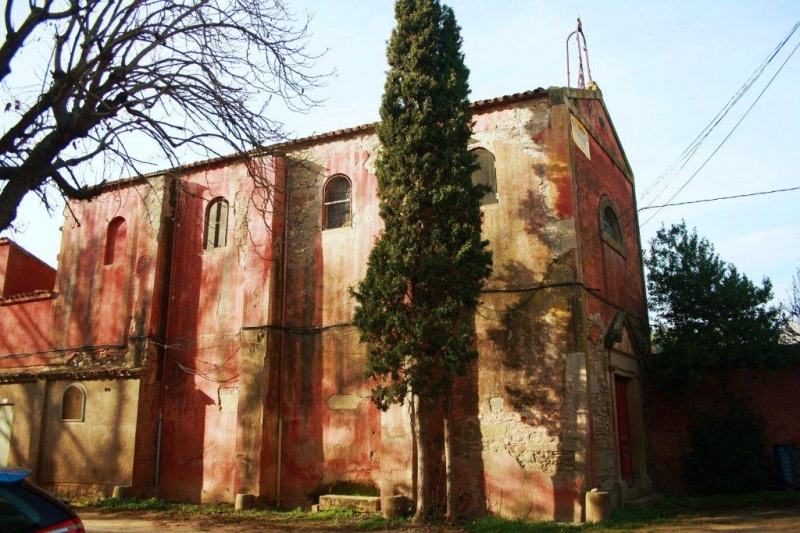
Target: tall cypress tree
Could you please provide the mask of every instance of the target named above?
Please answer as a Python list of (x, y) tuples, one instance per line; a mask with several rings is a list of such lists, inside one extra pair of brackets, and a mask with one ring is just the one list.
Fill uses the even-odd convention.
[(410, 393), (414, 400), (418, 484), (416, 521), (427, 518), (429, 503), (426, 464), (426, 421), (424, 400), (444, 396), (446, 409), (445, 438), (449, 437), (449, 398), (454, 377), (464, 373), (467, 363), (476, 357), (472, 316), (483, 282), (491, 274), (491, 254), (481, 236), (481, 199), (486, 191), (481, 187), (472, 187), (471, 174), (477, 168), (474, 155), (467, 150), (471, 131), (468, 73), (461, 50), (461, 36), (452, 9), (434, 0), (397, 0), (395, 7), (396, 24), (387, 49), (389, 66), (377, 135), (383, 147), (376, 164), (381, 215), (385, 226), (371, 253), (366, 277), (354, 292), (357, 302), (354, 321), (368, 347), (368, 360), (365, 376), (377, 380), (371, 398), (382, 409), (405, 400)]

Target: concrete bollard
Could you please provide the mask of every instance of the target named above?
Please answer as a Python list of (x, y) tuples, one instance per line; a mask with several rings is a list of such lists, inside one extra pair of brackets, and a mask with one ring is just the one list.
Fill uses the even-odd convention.
[(112, 493), (112, 498), (131, 498), (131, 486), (114, 486)]
[(595, 523), (600, 522), (609, 518), (611, 513), (610, 494), (606, 491), (601, 491), (597, 489), (593, 489), (586, 493), (586, 523)]
[(381, 510), (384, 518), (389, 520), (407, 515), (407, 506), (405, 497), (398, 495), (394, 495), (390, 496), (381, 496)]
[(250, 494), (244, 494), (240, 493), (235, 495), (235, 510), (239, 511), (242, 510), (248, 510), (253, 508), (255, 499), (254, 495)]

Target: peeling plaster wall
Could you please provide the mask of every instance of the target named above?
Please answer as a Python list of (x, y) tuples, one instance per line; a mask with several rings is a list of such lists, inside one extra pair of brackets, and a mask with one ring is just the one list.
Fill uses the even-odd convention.
[(488, 282), (475, 318), (480, 356), (472, 377), (461, 384), (459, 405), (467, 406), (456, 426), (465, 432), (458, 453), (461, 467), (481, 471), (483, 478), (462, 484), (464, 504), (473, 514), (485, 509), (503, 516), (569, 520), (580, 520), (587, 455), (587, 434), (584, 356), (577, 338), (580, 330), (581, 292), (575, 284), (578, 280), (574, 210), (574, 194), (563, 112), (545, 97), (494, 109), (476, 115), (473, 144), (490, 150), (495, 157), (499, 203), (483, 207), (485, 237), (491, 242), (495, 272)]
[[(594, 484), (600, 488), (612, 491), (613, 506), (622, 505), (624, 498), (647, 492), (652, 488), (644, 466), (643, 432), (640, 405), (640, 373), (638, 357), (647, 338), (647, 312), (633, 176), (616, 137), (616, 131), (600, 99), (565, 98), (571, 120), (577, 121), (586, 133), (586, 153), (573, 142), (573, 156), (578, 209), (577, 226), (580, 244), (580, 267), (585, 285), (593, 290), (585, 292), (586, 336), (589, 358), (589, 384), (595, 454)], [(618, 425), (614, 384), (615, 375), (631, 381), (627, 400), (631, 407), (628, 421), (633, 442), (633, 473), (635, 484), (630, 489), (621, 477), (618, 447)], [(603, 234), (601, 223), (604, 201), (612, 206), (618, 217), (622, 234), (622, 246), (615, 245)], [(627, 312), (622, 341), (612, 342), (613, 348), (607, 347), (606, 333), (612, 320), (619, 311)], [(639, 345), (630, 337), (631, 333), (639, 337)]]
[[(85, 346), (108, 345), (125, 345), (131, 335), (147, 335), (154, 326), (152, 316), (153, 296), (152, 292), (156, 274), (154, 269), (159, 251), (159, 235), (162, 225), (164, 190), (164, 179), (153, 178), (149, 183), (121, 186), (89, 202), (74, 202), (70, 207), (62, 231), (62, 243), (56, 282), (57, 299), (53, 308), (54, 339), (55, 347), (64, 349)], [(110, 265), (105, 263), (108, 226), (117, 216), (125, 219), (124, 242), (119, 256)]]
[[(74, 204), (65, 224), (55, 301), (25, 302), (22, 308), (39, 316), (52, 305), (52, 329), (38, 336), (47, 351), (23, 363), (76, 369), (137, 368), (139, 379), (116, 379), (108, 392), (90, 379), (91, 397), (110, 395), (109, 409), (119, 406), (118, 436), (125, 455), (106, 467), (93, 466), (89, 477), (71, 476), (55, 456), (38, 450), (39, 443), (70, 442), (67, 455), (82, 447), (89, 453), (107, 455), (107, 441), (44, 421), (48, 434), (37, 438), (37, 424), (22, 425), (16, 456), (45, 460), (49, 478), (40, 480), (66, 492), (104, 492), (113, 484), (132, 484), (137, 495), (152, 491), (160, 400), (164, 404), (159, 496), (171, 500), (232, 503), (237, 493), (253, 494), (262, 505), (307, 506), (340, 482), (379, 488), (382, 495), (413, 495), (413, 443), (408, 405), (381, 413), (369, 401), (371, 384), (363, 379), (365, 349), (351, 323), (355, 302), (349, 292), (365, 274), (369, 252), (381, 229), (374, 164), (379, 142), (368, 127), (294, 144), (285, 158), (250, 162), (217, 161), (180, 170), (175, 177), (119, 187), (96, 201)], [(624, 159), (602, 105), (589, 90), (570, 100), (568, 90), (552, 89), (522, 99), (496, 102), (477, 109), (470, 148), (485, 148), (495, 155), (498, 203), (482, 207), (485, 233), (494, 255), (494, 271), (475, 315), (479, 358), (455, 387), (455, 457), (460, 511), (470, 516), (490, 512), (510, 517), (579, 521), (583, 513), (583, 492), (596, 483), (606, 486), (618, 479), (610, 362), (627, 361), (634, 350), (627, 336), (609, 352), (602, 341), (617, 306), (645, 312), (637, 233), (625, 233), (625, 255), (591, 239), (599, 230), (598, 201), (607, 194), (620, 212), (633, 194), (633, 184), (620, 165)], [(350, 226), (323, 230), (323, 191), (327, 179), (342, 173), (352, 183)], [(218, 196), (230, 203), (225, 247), (204, 248), (205, 207)], [(119, 260), (105, 265), (108, 223), (120, 215), (126, 219), (125, 245)], [(441, 432), (431, 432), (431, 468), (435, 492), (442, 489)], [(587, 125), (586, 148), (575, 148), (569, 129), (576, 112)], [(52, 413), (54, 396), (64, 380), (50, 380), (32, 392), (48, 399), (42, 412)], [(0, 392), (17, 395), (34, 385), (0, 386)], [(585, 286), (597, 290), (614, 305), (592, 296)]]
[[(154, 423), (139, 411), (139, 379), (110, 379), (120, 371), (130, 376), (156, 354), (148, 351), (146, 335), (158, 335), (160, 326), (158, 289), (163, 248), (160, 244), (165, 182), (155, 177), (149, 184), (131, 182), (114, 189), (90, 202), (72, 203), (62, 230), (61, 267), (55, 274), (55, 291), (46, 295), (29, 294), (6, 305), (0, 313), (12, 311), (23, 340), (6, 331), (2, 334), (8, 351), (18, 355), (3, 366), (36, 381), (0, 385), (0, 396), (7, 397), (18, 413), (12, 426), (11, 445), (16, 463), (31, 467), (37, 481), (63, 497), (109, 495), (115, 485), (132, 485), (135, 447), (142, 445)], [(80, 380), (88, 393), (86, 422), (60, 422), (61, 395), (67, 383), (64, 374), (87, 376), (109, 373), (107, 380)], [(109, 223), (120, 216), (125, 220), (114, 258), (109, 261), (106, 252)], [(21, 386), (26, 390), (24, 397), (18, 397)], [(145, 476), (152, 483), (152, 471)], [(3, 321), (4, 328), (13, 322)]]
[(42, 431), (41, 458), (38, 465), (36, 480), (39, 485), (64, 497), (84, 497), (111, 496), (114, 486), (130, 486), (132, 479), (133, 451), (135, 442), (139, 384), (136, 379), (88, 380), (76, 383), (86, 391), (85, 420), (78, 422), (61, 421), (61, 401), (65, 388), (72, 382), (59, 380), (47, 381), (45, 399), (42, 413)]
[[(327, 492), (337, 484), (350, 482), (378, 488), (381, 477), (381, 415), (369, 400), (370, 384), (362, 379), (366, 354), (351, 323), (355, 303), (349, 292), (365, 274), (368, 255), (381, 224), (378, 214), (374, 160), (377, 142), (371, 134), (323, 142), (290, 154), (287, 162), (289, 205), (288, 265), (286, 275), (286, 352), (281, 356), (280, 341), (271, 344), (271, 357), (279, 360), (280, 368), (274, 370), (281, 376), (279, 406), (267, 422), (268, 427), (278, 427), (278, 416), (282, 417), (281, 503), (285, 506), (314, 504), (316, 495)], [(327, 178), (341, 173), (351, 180), (351, 225), (323, 231), (323, 191)]]
[[(266, 348), (259, 340), (243, 334), (242, 326), (262, 326), (268, 319), (270, 278), (275, 265), (274, 251), (275, 167), (268, 159), (249, 169), (243, 163), (212, 166), (182, 176), (177, 190), (174, 245), (169, 283), (169, 313), (167, 327), (167, 347), (164, 371), (165, 399), (160, 485), (160, 494), (167, 499), (208, 502), (233, 502), (238, 488), (252, 489), (260, 483), (251, 462), (258, 457), (261, 427), (254, 427), (254, 419), (260, 422), (264, 391), (256, 376), (263, 375)], [(229, 204), (225, 246), (205, 249), (204, 234), (208, 202), (220, 196)], [(259, 183), (252, 179), (249, 170), (257, 173)], [(247, 380), (242, 379), (242, 369), (248, 370)]]

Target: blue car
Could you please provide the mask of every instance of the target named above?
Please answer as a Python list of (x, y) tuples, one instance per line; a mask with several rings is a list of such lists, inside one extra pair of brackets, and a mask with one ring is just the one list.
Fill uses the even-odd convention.
[(68, 505), (58, 500), (46, 492), (25, 479), (31, 473), (30, 469), (17, 467), (1, 467), (0, 472), (0, 533), (86, 533), (81, 520)]

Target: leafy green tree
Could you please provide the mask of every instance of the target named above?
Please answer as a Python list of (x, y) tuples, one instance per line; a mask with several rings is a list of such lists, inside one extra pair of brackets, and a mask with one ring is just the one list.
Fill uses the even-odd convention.
[[(354, 292), (357, 302), (354, 320), (369, 351), (365, 376), (376, 380), (371, 399), (382, 409), (403, 401), (411, 394), (414, 404), (418, 481), (416, 521), (426, 520), (429, 512), (425, 399), (445, 397), (445, 440), (449, 494), (452, 482), (449, 399), (454, 378), (464, 373), (468, 362), (476, 357), (472, 316), (483, 283), (491, 271), (491, 255), (481, 237), (481, 199), (486, 191), (471, 184), (471, 174), (476, 167), (475, 158), (467, 149), (471, 131), (471, 111), (468, 99), (468, 70), (464, 65), (459, 28), (452, 10), (435, 0), (397, 0), (395, 7), (396, 24), (387, 49), (389, 66), (377, 133), (382, 146), (376, 165), (383, 230), (370, 255), (367, 274)], [(448, 517), (453, 518), (452, 505), (448, 505)]]
[(649, 254), (644, 261), (648, 271), (649, 305), (653, 320), (654, 344), (661, 347), (661, 352), (651, 358), (649, 366), (656, 383), (666, 390), (680, 390), (697, 383), (706, 375), (716, 377), (727, 395), (726, 378), (729, 369), (771, 367), (778, 363), (784, 353), (779, 344), (785, 321), (779, 307), (770, 305), (773, 290), (767, 277), (757, 286), (730, 264), (720, 260), (709, 241), (688, 230), (683, 222), (667, 228), (662, 227), (651, 241)]
[(791, 343), (800, 343), (800, 268), (797, 268), (792, 278), (792, 285), (788, 295), (788, 300), (786, 304), (787, 315), (788, 313), (785, 335), (786, 340)]

